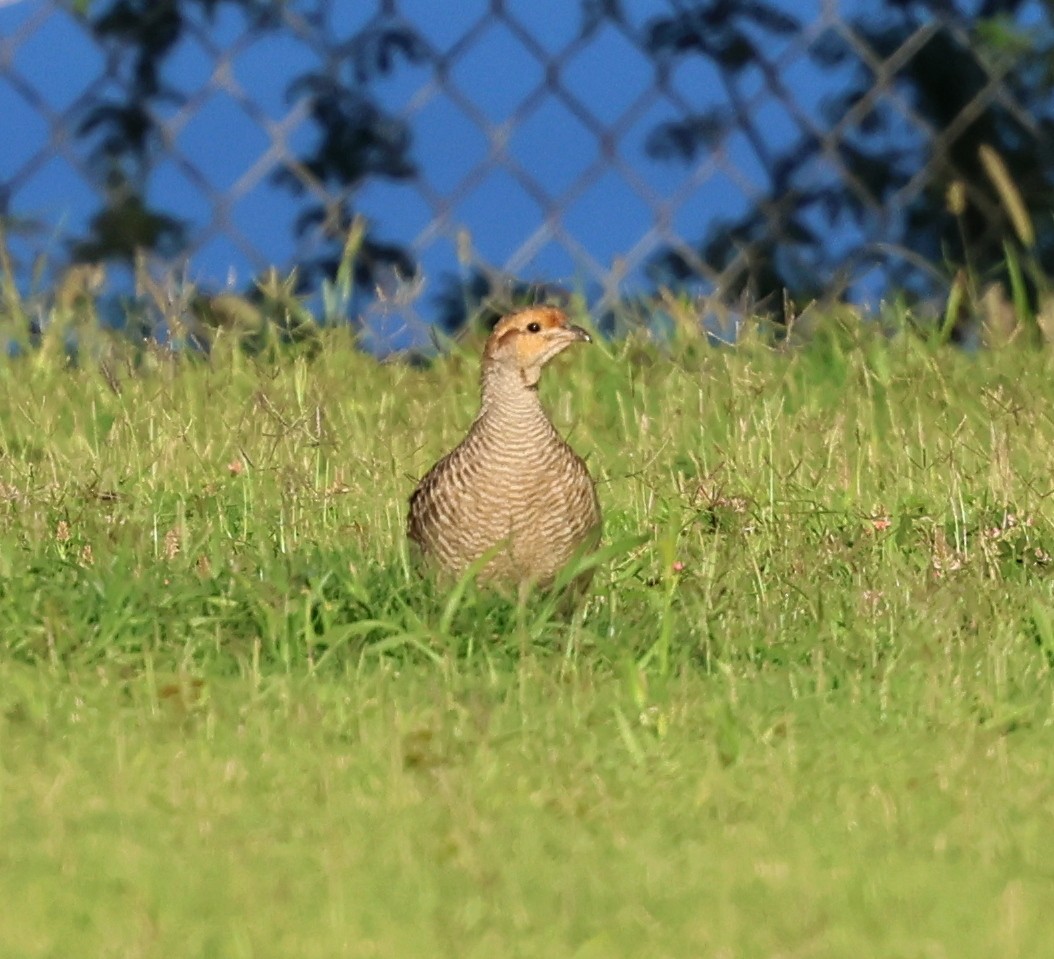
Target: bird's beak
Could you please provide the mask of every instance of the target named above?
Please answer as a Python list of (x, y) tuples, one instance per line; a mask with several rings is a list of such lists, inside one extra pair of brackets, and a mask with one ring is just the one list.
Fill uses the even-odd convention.
[(588, 343), (592, 341), (592, 337), (586, 330), (579, 326), (575, 325), (569, 325), (566, 329), (573, 334), (575, 339), (583, 341)]

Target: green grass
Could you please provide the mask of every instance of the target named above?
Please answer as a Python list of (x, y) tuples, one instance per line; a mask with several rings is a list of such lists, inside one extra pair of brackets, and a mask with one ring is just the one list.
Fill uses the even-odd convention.
[(580, 350), (558, 362), (542, 385), (547, 406), (599, 478), (609, 554), (584, 613), (564, 619), (538, 598), (520, 608), (492, 594), (443, 595), (409, 574), (401, 535), (405, 500), (416, 478), (461, 435), (474, 413), (476, 367), (472, 356), (452, 356), (425, 370), (370, 360), (333, 332), (315, 358), (266, 363), (226, 354), (204, 361), (63, 370), (47, 356), (7, 362), (0, 370), (0, 956), (144, 957), (535, 956), (1029, 957), (1048, 953), (1054, 888), (1054, 562), (1052, 361), (1045, 353), (1012, 348), (972, 356), (852, 328), (816, 331), (803, 347), (775, 350), (749, 339), (732, 351), (682, 333), (664, 347), (637, 340)]

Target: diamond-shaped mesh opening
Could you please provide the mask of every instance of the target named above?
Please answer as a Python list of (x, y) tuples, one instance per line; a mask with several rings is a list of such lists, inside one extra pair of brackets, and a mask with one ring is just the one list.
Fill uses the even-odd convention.
[[(641, 234), (646, 231), (651, 218), (650, 208), (625, 180), (612, 172), (606, 172), (563, 212), (562, 221), (567, 232), (590, 253), (596, 261), (606, 266), (616, 257), (623, 256)], [(625, 226), (617, 232), (610, 227), (612, 208), (617, 208)]]
[(589, 38), (589, 43), (574, 51), (560, 67), (561, 82), (573, 92), (574, 96), (602, 126), (614, 125), (636, 104), (654, 88), (655, 67), (635, 44), (630, 41), (622, 31), (612, 26), (604, 26)]
[(647, 107), (627, 126), (615, 145), (616, 154), (620, 162), (633, 169), (639, 178), (657, 197), (668, 198), (674, 193), (678, 185), (690, 178), (698, 167), (711, 164), (712, 152), (721, 148), (720, 136), (715, 136), (703, 156), (698, 158), (686, 158), (677, 153), (655, 152), (654, 141), (664, 139), (660, 134), (671, 125), (680, 123), (684, 118), (684, 111), (665, 99), (660, 99)]
[[(51, 233), (53, 239), (61, 242), (63, 236), (82, 235), (94, 208), (95, 195), (88, 183), (65, 158), (55, 155), (38, 165), (20, 186), (17, 196), (21, 206), (34, 212), (21, 222), (33, 223), (40, 234)], [(62, 233), (52, 232), (51, 224), (62, 224)]]
[(181, 157), (167, 157), (155, 170), (149, 186), (148, 197), (152, 203), (167, 209), (178, 209), (180, 217), (195, 223), (207, 224), (215, 213), (214, 196), (207, 190), (207, 182), (202, 180), (192, 172), (188, 176), (188, 167)]
[(710, 61), (697, 56), (676, 62), (669, 72), (664, 88), (682, 108), (686, 104), (694, 111), (701, 111), (718, 107), (727, 103), (727, 97), (724, 93), (723, 78), (719, 67)]
[(532, 178), (538, 181), (551, 199), (559, 198), (575, 184), (599, 158), (597, 138), (564, 104), (548, 97), (541, 105), (523, 120), (513, 134), (508, 145), (508, 151)]
[[(49, 110), (59, 113), (70, 107), (85, 92), (82, 84), (70, 84), (66, 69), (57, 69), (54, 51), (79, 43), (82, 32), (81, 26), (65, 11), (56, 11), (55, 15), (46, 19), (16, 45), (11, 69), (28, 87), (32, 88)], [(87, 78), (99, 76), (105, 69), (104, 58), (95, 47), (85, 47), (77, 65), (78, 73)], [(18, 129), (9, 126), (5, 118), (7, 129)]]
[(187, 31), (168, 55), (162, 75), (166, 78), (178, 82), (178, 88), (183, 91), (199, 91), (210, 84), (217, 65), (211, 42), (206, 45), (204, 36), (196, 31)]
[(290, 78), (286, 71), (276, 70), (276, 64), (302, 62), (310, 56), (309, 49), (301, 40), (291, 33), (259, 35), (237, 55), (232, 64), (234, 82), (239, 88), (240, 99), (253, 105), (261, 116), (277, 119), (283, 117), (290, 109), (288, 90)]
[(356, 207), (372, 221), (382, 227), (385, 234), (415, 238), (427, 228), (433, 217), (433, 209), (410, 184), (402, 184), (374, 181), (365, 186), (355, 194)]
[(499, 21), (489, 24), (458, 57), (450, 73), (451, 79), (461, 93), (472, 101), (489, 122), (496, 125), (503, 124), (544, 80), (544, 67), (523, 45), (507, 26)]
[(457, 223), (468, 230), (479, 253), (487, 262), (504, 266), (513, 256), (532, 227), (541, 222), (544, 212), (543, 206), (528, 194), (522, 183), (505, 171), (497, 170), (488, 174), (457, 207), (454, 214)]
[(247, 192), (230, 210), (230, 221), (241, 236), (251, 238), (256, 254), (257, 272), (261, 272), (270, 265), (282, 263), (293, 263), (297, 252), (295, 240), (289, 231), (277, 231), (273, 229), (274, 222), (293, 222), (298, 212), (298, 205), (293, 197), (275, 192), (269, 194), (261, 189)]
[(435, 162), (422, 165), (422, 179), (439, 194), (449, 196), (463, 183), (468, 175), (485, 161), (490, 147), (485, 131), (464, 112), (455, 102), (445, 95), (434, 96), (414, 117), (415, 156), (432, 158)]
[(173, 145), (176, 152), (218, 192), (239, 192), (238, 183), (256, 158), (266, 151), (270, 142), (268, 135), (230, 97), (212, 96), (194, 111), (180, 131)]
[(702, 235), (709, 224), (716, 220), (730, 221), (742, 218), (750, 211), (751, 204), (731, 178), (722, 171), (716, 171), (701, 186), (679, 201), (672, 213), (671, 225), (675, 234), (686, 237), (697, 237)]

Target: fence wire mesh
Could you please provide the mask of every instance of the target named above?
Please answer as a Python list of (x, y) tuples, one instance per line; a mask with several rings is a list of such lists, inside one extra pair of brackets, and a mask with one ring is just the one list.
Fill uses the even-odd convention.
[(598, 315), (661, 288), (687, 290), (721, 302), (773, 307), (823, 296), (872, 302), (895, 291), (921, 297), (937, 288), (957, 265), (985, 270), (1002, 257), (1009, 237), (1041, 261), (1054, 245), (1037, 218), (1052, 205), (1051, 21), (1047, 4), (1022, 2), (810, 0), (591, 0), (552, 6), (529, 0), (472, 0), (454, 5), (412, 0), (80, 0), (8, 0), (0, 5), (0, 216), (21, 277), (46, 253), (49, 263), (101, 262), (116, 285), (137, 254), (184, 269), (202, 287), (246, 289), (271, 266), (297, 268), (302, 282), (332, 274), (355, 216), (369, 224), (354, 270), (358, 291), (349, 307), (387, 345), (406, 345), (432, 322), (454, 327), (486, 296), (526, 281), (582, 290)]

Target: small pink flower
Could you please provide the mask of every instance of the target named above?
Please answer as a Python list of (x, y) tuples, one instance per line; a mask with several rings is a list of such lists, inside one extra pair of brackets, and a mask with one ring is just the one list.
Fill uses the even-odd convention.
[(875, 531), (883, 531), (889, 529), (892, 525), (892, 521), (887, 517), (872, 520), (872, 526)]
[(685, 564), (681, 561), (677, 560), (672, 563), (672, 567), (673, 572), (678, 573), (682, 572), (685, 568)]

